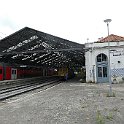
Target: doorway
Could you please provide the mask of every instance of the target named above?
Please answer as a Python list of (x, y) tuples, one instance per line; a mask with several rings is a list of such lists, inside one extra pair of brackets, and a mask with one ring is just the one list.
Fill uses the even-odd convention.
[(108, 60), (106, 55), (102, 53), (98, 55), (96, 61), (97, 59), (96, 64), (96, 68), (97, 66), (96, 70), (97, 82), (100, 83), (107, 83), (109, 81), (108, 68)]

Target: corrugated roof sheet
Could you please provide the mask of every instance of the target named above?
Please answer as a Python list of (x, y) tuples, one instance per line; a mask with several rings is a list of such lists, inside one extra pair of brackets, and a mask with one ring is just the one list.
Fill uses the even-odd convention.
[(113, 42), (120, 41), (124, 41), (124, 37), (115, 35), (113, 34), (112, 34), (108, 36), (104, 38), (103, 38), (96, 42), (103, 42), (101, 43), (106, 42)]

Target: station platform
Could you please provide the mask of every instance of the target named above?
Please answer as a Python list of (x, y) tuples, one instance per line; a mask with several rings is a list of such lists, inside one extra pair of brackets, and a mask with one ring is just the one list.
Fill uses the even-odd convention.
[[(106, 94), (108, 92), (109, 88), (108, 84), (91, 84), (81, 83), (77, 80), (68, 80), (67, 82), (63, 82), (57, 85), (42, 91), (40, 89), (35, 91), (20, 95), (12, 99), (1, 102), (0, 103), (0, 124), (96, 124), (98, 120), (98, 115), (99, 113), (105, 124), (124, 124), (124, 84), (113, 84), (113, 92), (115, 92), (116, 96), (114, 97), (107, 97)], [(109, 119), (110, 115), (112, 117)]]

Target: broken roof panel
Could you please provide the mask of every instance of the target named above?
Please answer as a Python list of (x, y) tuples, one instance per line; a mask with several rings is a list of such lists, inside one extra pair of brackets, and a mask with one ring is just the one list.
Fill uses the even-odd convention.
[(70, 61), (74, 63), (73, 64), (77, 65), (77, 63), (80, 65), (84, 65), (84, 49), (83, 51), (84, 45), (80, 44), (64, 39), (54, 36), (26, 27), (22, 29), (5, 38), (1, 40), (0, 41), (0, 56), (1, 54), (0, 61), (2, 62), (15, 63), (20, 64), (42, 66), (53, 66), (57, 65), (60, 66), (64, 65), (68, 66), (71, 64)]

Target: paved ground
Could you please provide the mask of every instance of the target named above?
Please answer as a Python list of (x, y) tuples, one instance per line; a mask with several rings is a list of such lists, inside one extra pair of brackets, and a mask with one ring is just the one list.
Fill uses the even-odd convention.
[(2, 102), (0, 102), (0, 124), (124, 124), (124, 84), (113, 84), (113, 92), (115, 93), (115, 97), (107, 97), (107, 94), (109, 87), (107, 84), (91, 84), (81, 83), (77, 81), (68, 81), (43, 91), (38, 90), (24, 94), (6, 101)]

